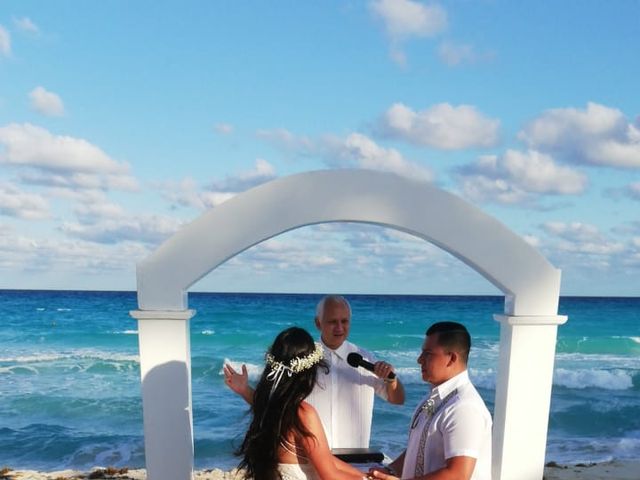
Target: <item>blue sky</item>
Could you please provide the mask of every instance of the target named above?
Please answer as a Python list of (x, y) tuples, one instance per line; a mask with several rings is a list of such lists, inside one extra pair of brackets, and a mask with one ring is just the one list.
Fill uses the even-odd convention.
[[(640, 294), (640, 5), (637, 1), (480, 1), (424, 2), (399, 0), (303, 2), (43, 1), (5, 0), (0, 3), (0, 288), (135, 289), (135, 264), (186, 223), (238, 193), (269, 180), (299, 172), (331, 168), (371, 168), (408, 176), (454, 192), (492, 215), (537, 247), (563, 274), (562, 293), (576, 295), (636, 295)], [(372, 226), (334, 224), (303, 228), (271, 239), (235, 257), (194, 286), (194, 290), (227, 291), (464, 294), (499, 293), (486, 280), (434, 246), (401, 233)]]

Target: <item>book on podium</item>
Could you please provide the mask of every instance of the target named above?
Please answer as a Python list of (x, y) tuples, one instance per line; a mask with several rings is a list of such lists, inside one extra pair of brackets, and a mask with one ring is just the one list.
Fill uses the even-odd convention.
[(378, 450), (370, 448), (336, 448), (331, 451), (336, 457), (348, 463), (369, 464), (381, 464), (385, 458), (383, 453)]

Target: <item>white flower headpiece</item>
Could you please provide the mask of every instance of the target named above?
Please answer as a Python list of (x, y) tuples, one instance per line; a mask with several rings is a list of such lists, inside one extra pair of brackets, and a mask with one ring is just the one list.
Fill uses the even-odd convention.
[(323, 359), (324, 355), (324, 351), (322, 345), (316, 342), (314, 351), (303, 357), (296, 357), (290, 360), (288, 364), (285, 364), (279, 361), (276, 361), (272, 354), (268, 353), (266, 355), (266, 364), (272, 368), (266, 378), (270, 381), (275, 381), (271, 389), (271, 394), (276, 389), (285, 371), (290, 378), (295, 373), (299, 373), (312, 367)]

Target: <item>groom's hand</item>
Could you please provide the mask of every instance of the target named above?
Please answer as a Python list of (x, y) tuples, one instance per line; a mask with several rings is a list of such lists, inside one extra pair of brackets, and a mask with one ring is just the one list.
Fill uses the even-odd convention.
[(378, 467), (374, 467), (369, 470), (367, 477), (372, 479), (389, 480), (399, 480), (395, 475), (389, 468), (385, 467), (380, 468)]

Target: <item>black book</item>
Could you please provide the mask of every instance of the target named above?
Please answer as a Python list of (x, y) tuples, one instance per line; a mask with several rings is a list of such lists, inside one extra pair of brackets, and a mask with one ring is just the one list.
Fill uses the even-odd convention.
[(369, 448), (336, 448), (331, 451), (336, 457), (348, 463), (382, 463), (384, 459), (383, 453), (377, 450)]

